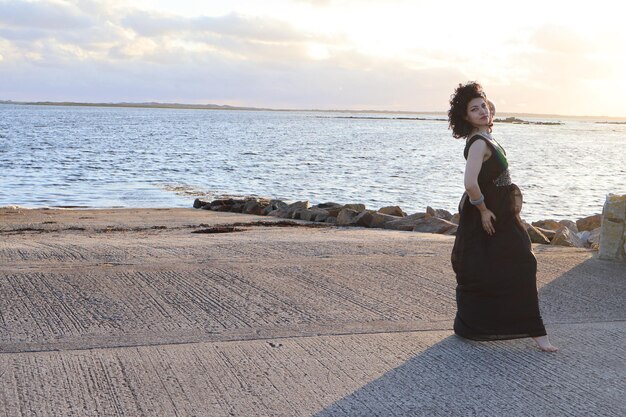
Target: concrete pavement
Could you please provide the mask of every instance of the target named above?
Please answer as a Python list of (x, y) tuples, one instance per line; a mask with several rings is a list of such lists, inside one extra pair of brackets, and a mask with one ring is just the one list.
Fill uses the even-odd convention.
[(244, 222), (269, 221), (265, 218), (194, 210), (0, 211), (0, 416), (599, 416), (625, 416), (626, 356), (626, 265), (598, 260), (593, 251), (536, 245), (539, 266), (538, 283), (542, 313), (553, 343), (561, 349), (556, 355), (540, 352), (529, 339), (493, 342), (470, 342), (452, 335), (451, 326), (455, 311), (454, 278), (449, 261), (453, 237), (381, 230), (240, 225), (235, 233), (192, 233), (217, 231), (216, 226)]

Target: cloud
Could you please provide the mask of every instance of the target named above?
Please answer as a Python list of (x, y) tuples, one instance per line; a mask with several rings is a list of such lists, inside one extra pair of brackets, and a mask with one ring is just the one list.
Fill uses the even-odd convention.
[(93, 24), (93, 19), (89, 16), (82, 13), (74, 7), (65, 3), (35, 2), (8, 0), (0, 2), (0, 25), (5, 27), (38, 29), (51, 30), (64, 30), (80, 29), (88, 27)]
[(563, 54), (583, 54), (593, 51), (593, 45), (586, 39), (582, 37), (580, 33), (566, 26), (560, 25), (544, 25), (535, 30), (530, 39), (530, 44), (540, 50), (548, 53)]
[[(442, 87), (446, 92), (461, 76), (455, 69), (411, 70), (398, 61), (376, 59), (350, 51), (337, 52), (325, 60), (317, 61), (307, 58), (299, 45), (287, 45), (277, 48), (262, 44), (258, 45), (232, 38), (233, 46), (250, 59), (236, 59), (220, 53), (200, 53), (187, 49), (151, 43), (143, 46), (144, 51), (134, 57), (127, 53), (120, 53), (116, 59), (99, 59), (92, 57), (70, 60), (58, 44), (51, 43), (41, 52), (44, 59), (19, 62), (15, 61), (10, 65), (0, 65), (0, 89), (12, 99), (35, 99), (89, 101), (150, 101), (212, 103), (284, 108), (339, 108), (436, 110), (447, 104), (447, 94), (441, 95)], [(271, 61), (265, 61), (268, 54), (273, 54)]]
[(301, 3), (307, 3), (317, 7), (323, 7), (330, 6), (332, 2), (332, 0), (296, 0), (296, 2)]
[(613, 60), (622, 56), (622, 39), (605, 32), (591, 37), (580, 29), (550, 24), (518, 31), (507, 40), (494, 35), (491, 47), (478, 51), (468, 48), (444, 48), (435, 43), (405, 43), (391, 53), (376, 55), (376, 50), (365, 48), (347, 35), (300, 29), (289, 21), (234, 12), (218, 16), (186, 16), (134, 9), (121, 1), (24, 2), (0, 0), (0, 83), (1, 99), (101, 101), (170, 101), (246, 105), (289, 108), (345, 108), (419, 110), (446, 110), (449, 95), (457, 83), (475, 79), (482, 81), (495, 101), (506, 104), (500, 111), (581, 112), (585, 103), (598, 103), (597, 81), (603, 77), (620, 77)]
[(192, 18), (186, 18), (170, 15), (140, 11), (134, 11), (121, 20), (122, 25), (133, 30), (139, 35), (149, 37), (178, 34), (183, 35), (191, 33), (212, 33), (232, 37), (251, 40), (273, 42), (289, 42), (306, 40), (308, 36), (294, 29), (288, 23), (268, 18), (247, 17), (236, 13), (232, 13), (222, 16), (204, 16)]

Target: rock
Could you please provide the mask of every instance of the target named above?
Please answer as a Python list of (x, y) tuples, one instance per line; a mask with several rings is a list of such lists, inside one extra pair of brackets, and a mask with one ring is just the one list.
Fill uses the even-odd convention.
[(343, 207), (343, 205), (338, 203), (330, 202), (326, 202), (328, 203), (321, 203), (313, 207), (314, 208), (325, 209), (329, 209), (335, 207)]
[(460, 219), (460, 213), (455, 213), (450, 220), (451, 222), (457, 224), (458, 226)]
[(591, 233), (590, 231), (584, 231), (576, 233), (576, 234), (586, 247), (588, 247), (590, 246), (588, 240)]
[(446, 210), (442, 209), (433, 209), (432, 207), (428, 206), (426, 212), (432, 216), (438, 218), (448, 220), (448, 221), (452, 219), (452, 214)]
[(333, 217), (337, 217), (340, 211), (344, 208), (343, 205), (336, 205), (338, 206), (334, 206), (327, 208), (323, 209), (326, 210), (329, 216)]
[(586, 246), (584, 244), (577, 235), (572, 232), (569, 228), (563, 226), (557, 230), (555, 235), (551, 242), (552, 245), (575, 247), (582, 248)]
[(418, 223), (418, 220), (428, 217), (433, 217), (426, 213), (416, 213), (402, 218), (385, 223), (384, 228), (387, 229), (396, 230), (411, 231), (415, 228)]
[(231, 212), (242, 213), (244, 209), (245, 204), (241, 203), (235, 203), (234, 205), (230, 206), (230, 210)]
[(326, 218), (325, 222), (331, 224), (336, 224), (337, 222), (337, 217), (331, 216), (330, 216)]
[(386, 206), (381, 208), (376, 212), (387, 215), (389, 215), (397, 217), (405, 217), (406, 213), (398, 206)]
[(553, 230), (555, 231), (563, 227), (560, 223), (554, 220), (539, 220), (541, 221), (532, 222), (532, 226), (538, 227), (542, 229)]
[(268, 205), (265, 207), (264, 214), (267, 215), (273, 211), (283, 208), (287, 208), (288, 206), (289, 205), (281, 200), (271, 199), (273, 200), (270, 200)]
[(326, 222), (326, 221), (329, 217), (329, 213), (324, 210), (319, 210), (315, 216), (313, 221), (320, 222)]
[(194, 200), (193, 207), (193, 208), (197, 209), (202, 208), (207, 205), (210, 205), (210, 202), (197, 198)]
[(299, 201), (288, 205), (286, 208), (288, 211), (287, 218), (295, 218), (294, 216), (296, 211), (302, 209), (306, 209), (310, 208), (310, 204), (309, 201)]
[(590, 216), (577, 220), (576, 224), (579, 231), (591, 231), (601, 226), (601, 221), (602, 217), (601, 214), (595, 214), (597, 215)]
[(250, 199), (244, 200), (242, 199), (224, 198), (222, 199), (217, 199), (212, 201), (209, 205), (209, 209), (213, 211), (228, 212), (232, 211), (234, 206), (242, 206), (233, 210), (241, 213), (241, 207), (251, 200)]
[(299, 201), (287, 205), (287, 208), (295, 210), (296, 209), (307, 209), (311, 207), (309, 201)]
[(343, 207), (343, 205), (338, 203), (330, 202), (326, 202), (328, 203), (321, 203), (317, 205), (312, 207), (312, 209), (320, 209), (325, 211), (328, 215), (336, 217)]
[(265, 207), (269, 206), (269, 201), (265, 200), (259, 200), (253, 199), (246, 202), (243, 207), (242, 213), (256, 215), (260, 215), (264, 214)]
[(552, 240), (556, 234), (556, 231), (554, 230), (548, 229), (544, 229), (539, 227), (533, 226), (534, 227), (551, 241), (553, 241)]
[(309, 209), (298, 209), (293, 212), (293, 218), (295, 219), (299, 219), (307, 221), (311, 221), (311, 219), (315, 217), (315, 212)]
[(270, 211), (267, 215), (269, 216), (281, 218), (288, 218), (289, 214), (289, 211), (286, 206), (282, 208), (280, 208)]
[(304, 214), (305, 216), (308, 211), (308, 209), (302, 208), (295, 208), (297, 209), (290, 210), (288, 214), (289, 216), (289, 218), (297, 220), (302, 219), (302, 215)]
[[(308, 221), (323, 221), (328, 217), (328, 213), (324, 210), (311, 208), (312, 209), (301, 209), (296, 211), (300, 213), (300, 219)], [(318, 220), (318, 216), (324, 219), (322, 220)]]
[(456, 233), (458, 226), (455, 224), (446, 220), (436, 217), (429, 216), (425, 217), (416, 220), (415, 225), (413, 229), (414, 232), (431, 233), (444, 234), (452, 234)]
[(591, 249), (598, 250), (599, 250), (600, 239), (601, 231), (601, 227), (598, 227), (590, 232), (589, 237), (588, 235), (587, 241)]
[(231, 198), (227, 199), (218, 199), (214, 200), (210, 203), (210, 207), (213, 208), (214, 207), (227, 206), (231, 206), (236, 203), (235, 202), (234, 199)]
[(575, 234), (577, 234), (579, 231), (577, 227), (576, 223), (570, 220), (562, 220), (558, 222), (561, 225), (566, 227)]
[(622, 241), (625, 229), (623, 222), (618, 222), (603, 218), (600, 237), (599, 248), (599, 257), (602, 259), (615, 260), (619, 260), (623, 259), (622, 250), (623, 252), (623, 245)]
[(354, 225), (355, 218), (358, 216), (359, 212), (348, 208), (343, 208), (339, 213), (337, 217), (337, 222), (335, 223), (339, 226), (349, 226)]
[(359, 213), (365, 210), (366, 208), (366, 206), (362, 204), (346, 204), (342, 207), (348, 209), (353, 210)]
[(273, 199), (271, 201), (270, 199), (268, 206), (272, 208), (272, 209), (276, 209), (288, 207), (288, 204), (281, 200)]
[(527, 233), (528, 233), (532, 243), (546, 244), (550, 244), (550, 239), (543, 233), (542, 233), (540, 229), (535, 227), (530, 224), (524, 223)]
[(390, 221), (396, 220), (399, 218), (396, 216), (390, 215), (377, 212), (370, 210), (365, 210), (357, 215), (354, 221), (355, 221), (356, 225), (371, 228), (383, 228), (385, 224)]

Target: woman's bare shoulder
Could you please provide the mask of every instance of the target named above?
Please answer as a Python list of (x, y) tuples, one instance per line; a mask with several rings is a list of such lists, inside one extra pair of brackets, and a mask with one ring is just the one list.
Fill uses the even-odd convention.
[(488, 145), (488, 139), (477, 133), (468, 140), (465, 155), (466, 155), (466, 159), (473, 155), (480, 158), (484, 161), (488, 159), (491, 155), (491, 151)]

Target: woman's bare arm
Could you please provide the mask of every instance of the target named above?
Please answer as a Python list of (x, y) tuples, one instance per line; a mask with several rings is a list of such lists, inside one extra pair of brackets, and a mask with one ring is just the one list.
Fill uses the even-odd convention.
[(469, 197), (473, 200), (479, 199), (481, 195), (481, 191), (478, 184), (478, 176), (481, 170), (483, 161), (487, 155), (488, 148), (486, 143), (482, 140), (476, 140), (470, 147), (466, 163), (464, 181), (464, 185)]
[[(465, 188), (470, 199), (475, 201), (480, 199), (482, 195), (478, 182), (478, 176), (482, 167), (483, 161), (491, 156), (491, 152), (483, 140), (476, 140), (470, 147), (466, 164), (464, 180)], [(495, 229), (493, 223), (496, 219), (495, 215), (487, 207), (484, 202), (474, 206), (481, 212), (481, 220), (483, 228), (487, 234), (491, 235), (495, 233)]]

